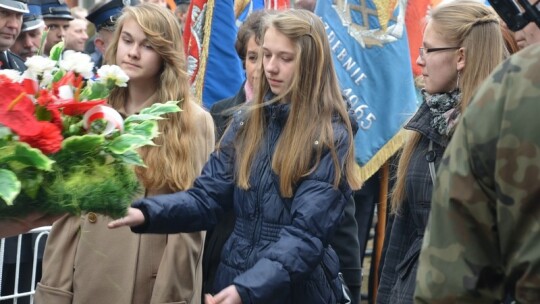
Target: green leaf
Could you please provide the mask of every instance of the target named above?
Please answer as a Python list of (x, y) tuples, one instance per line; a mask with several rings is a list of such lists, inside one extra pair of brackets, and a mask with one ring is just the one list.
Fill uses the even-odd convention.
[(32, 172), (32, 176), (30, 177), (27, 175), (23, 177), (22, 176), (20, 180), (22, 185), (22, 191), (32, 199), (36, 199), (44, 179), (42, 172), (38, 171), (36, 172)]
[(129, 116), (124, 120), (124, 124), (141, 121), (154, 120), (158, 120), (165, 119), (157, 115), (145, 114), (134, 114)]
[(13, 205), (13, 201), (17, 196), (20, 192), (21, 188), (21, 184), (14, 173), (12, 171), (4, 169), (0, 169), (0, 197), (9, 205)]
[(122, 162), (126, 164), (140, 166), (145, 167), (145, 165), (142, 159), (139, 154), (135, 151), (128, 151), (126, 152), (127, 153), (114, 155), (115, 158), (122, 161)]
[(51, 121), (52, 119), (52, 115), (50, 111), (46, 108), (45, 107), (40, 105), (36, 105), (35, 108), (35, 114), (37, 119), (41, 121)]
[(64, 70), (59, 70), (54, 74), (53, 79), (53, 83), (57, 82), (66, 74)]
[(144, 137), (144, 136), (128, 134), (123, 134), (112, 140), (108, 146), (108, 150), (115, 154), (124, 154), (128, 151), (136, 149), (146, 145), (154, 145), (152, 141)]
[(40, 46), (38, 50), (37, 55), (42, 56), (43, 56), (44, 47), (49, 30), (47, 29), (45, 30), (43, 30), (40, 42)]
[(160, 116), (164, 114), (170, 113), (179, 112), (181, 111), (180, 107), (177, 105), (178, 101), (168, 101), (165, 103), (155, 103), (153, 104), (149, 107), (145, 108), (140, 111), (140, 114), (151, 114)]
[(62, 149), (71, 151), (76, 152), (80, 152), (93, 151), (97, 150), (102, 146), (105, 141), (104, 135), (88, 134), (90, 135), (77, 136), (73, 136), (69, 137), (62, 142)]
[(0, 163), (5, 163), (9, 162), (14, 161), (18, 162), (24, 165), (31, 166), (41, 170), (47, 171), (51, 171), (54, 161), (49, 158), (38, 149), (30, 147), (28, 144), (21, 142), (17, 142), (14, 147), (10, 146), (1, 149)]
[(159, 135), (159, 131), (158, 124), (155, 120), (146, 120), (139, 124), (135, 124), (125, 129), (125, 134), (139, 135), (143, 136), (147, 139), (152, 139)]
[(101, 99), (105, 98), (109, 95), (109, 91), (107, 87), (103, 84), (99, 82), (94, 82), (90, 85), (87, 85), (80, 95), (82, 100), (90, 100)]
[(50, 59), (57, 61), (59, 61), (61, 57), (62, 53), (64, 49), (64, 41), (61, 41), (53, 46), (50, 51), (50, 56), (49, 54)]

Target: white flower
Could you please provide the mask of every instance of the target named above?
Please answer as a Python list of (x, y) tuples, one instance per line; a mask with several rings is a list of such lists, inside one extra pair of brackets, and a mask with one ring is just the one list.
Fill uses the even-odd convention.
[(81, 75), (86, 79), (91, 78), (93, 75), (92, 69), (93, 71), (94, 63), (91, 61), (91, 57), (88, 55), (80, 52), (76, 52), (71, 50), (64, 51), (63, 57), (60, 61), (59, 67), (67, 71), (72, 71)]
[(104, 84), (111, 83), (119, 87), (126, 87), (129, 79), (128, 75), (117, 65), (104, 65), (96, 72), (99, 77), (99, 81)]
[(34, 76), (33, 78), (40, 76), (47, 72), (51, 73), (54, 68), (55, 70), (56, 62), (56, 61), (50, 59), (50, 58), (36, 55), (29, 58), (25, 61), (25, 65), (29, 68), (28, 69), (27, 71), (31, 74), (30, 75)]
[(54, 77), (51, 71), (47, 71), (42, 75), (42, 79), (40, 83), (40, 87), (45, 87), (52, 83)]
[(69, 100), (74, 98), (74, 95), (72, 87), (69, 85), (63, 85), (58, 88), (58, 97), (63, 100)]
[(0, 70), (0, 75), (3, 75), (7, 77), (13, 81), (14, 82), (20, 82), (22, 79), (20, 72), (16, 70), (8, 69), (4, 69), (6, 70)]

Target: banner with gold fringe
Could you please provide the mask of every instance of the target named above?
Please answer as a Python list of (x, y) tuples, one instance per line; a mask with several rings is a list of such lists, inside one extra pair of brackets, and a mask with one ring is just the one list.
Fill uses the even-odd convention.
[(210, 108), (212, 104), (220, 100), (235, 95), (245, 79), (240, 59), (236, 53), (234, 46), (237, 32), (237, 27), (235, 23), (234, 0), (192, 0), (187, 16), (183, 39), (186, 55), (188, 59), (188, 72), (191, 78), (192, 91), (198, 101), (201, 101), (206, 108)]
[(321, 17), (326, 28), (334, 60), (336, 70), (343, 92), (351, 103), (360, 129), (355, 138), (356, 159), (361, 169), (362, 178), (367, 179), (376, 172), (402, 145), (405, 136), (400, 131), (405, 122), (417, 110), (417, 102), (413, 79), (405, 22), (406, 0), (318, 0), (315, 12)]

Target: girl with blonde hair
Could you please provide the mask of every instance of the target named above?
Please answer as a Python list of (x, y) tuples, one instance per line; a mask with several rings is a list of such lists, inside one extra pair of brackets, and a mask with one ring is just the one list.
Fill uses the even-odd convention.
[(439, 5), (430, 14), (424, 32), (423, 43), (417, 63), (421, 68), (425, 86), (422, 92), (423, 102), (415, 115), (404, 128), (410, 130), (410, 137), (404, 147), (400, 159), (391, 200), (395, 218), (392, 226), (377, 296), (377, 303), (412, 303), (419, 255), (431, 205), (431, 197), (435, 171), (461, 114), (466, 108), (477, 87), (508, 54), (499, 24), (499, 18), (493, 10), (477, 1), (467, 0), (460, 0)]
[(353, 190), (362, 184), (354, 166), (353, 138), (356, 127), (351, 121), (346, 105), (341, 96), (331, 57), (331, 53), (324, 26), (319, 17), (305, 10), (289, 10), (268, 17), (263, 28), (260, 67), (252, 107), (238, 111), (221, 140), (219, 150), (213, 153), (193, 188), (184, 192), (142, 199), (135, 202), (124, 219), (110, 223), (111, 228), (130, 225), (133, 231), (141, 233), (163, 233), (204, 230), (213, 225), (225, 210), (234, 209), (236, 217), (234, 230), (224, 246), (213, 287), (214, 296), (207, 295), (206, 303), (341, 303), (343, 295), (338, 275), (339, 263), (335, 252), (328, 244), (342, 216), (345, 205)]
[[(79, 217), (67, 216), (54, 223), (46, 248), (42, 278), (36, 293), (36, 303), (113, 303), (117, 304), (180, 303), (201, 303), (203, 232), (154, 235), (137, 235), (126, 228), (110, 231), (105, 223), (111, 221), (110, 217), (89, 213)], [(140, 152), (147, 167), (137, 167), (136, 173), (145, 191), (145, 196), (164, 194), (188, 189), (192, 186), (214, 146), (214, 128), (211, 116), (190, 98), (186, 65), (178, 22), (171, 12), (154, 4), (145, 4), (126, 8), (118, 21), (113, 40), (106, 54), (107, 63), (119, 65), (130, 78), (127, 88), (117, 88), (110, 93), (109, 103), (121, 113), (131, 115), (157, 102), (178, 100), (183, 112), (168, 115), (166, 119), (159, 122), (160, 135), (155, 141), (156, 145), (142, 148)]]

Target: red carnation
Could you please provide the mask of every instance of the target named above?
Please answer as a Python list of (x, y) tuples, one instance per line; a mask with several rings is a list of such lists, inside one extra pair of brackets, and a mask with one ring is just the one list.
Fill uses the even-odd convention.
[(52, 154), (57, 152), (61, 149), (61, 145), (63, 138), (61, 134), (61, 130), (54, 124), (49, 122), (43, 121), (38, 122), (41, 126), (41, 132), (36, 136), (19, 136), (20, 141), (28, 143), (31, 146), (40, 150), (46, 154)]

